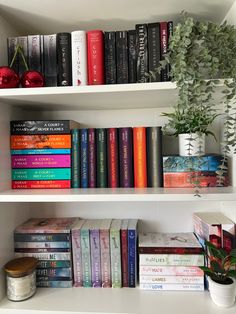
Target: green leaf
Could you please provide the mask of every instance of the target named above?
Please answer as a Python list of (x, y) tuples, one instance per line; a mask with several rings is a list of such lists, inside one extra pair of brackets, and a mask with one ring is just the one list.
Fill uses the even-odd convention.
[(232, 249), (230, 253), (230, 256), (236, 257), (236, 249)]
[(228, 272), (228, 276), (231, 277), (236, 278), (236, 270), (231, 270)]

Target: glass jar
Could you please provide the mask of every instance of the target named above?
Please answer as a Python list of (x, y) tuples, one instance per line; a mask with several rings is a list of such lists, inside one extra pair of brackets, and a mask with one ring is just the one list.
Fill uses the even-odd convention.
[(7, 285), (7, 296), (9, 300), (14, 301), (22, 301), (27, 299), (34, 295), (36, 291), (36, 268), (38, 260), (33, 257), (24, 257), (20, 258), (17, 258), (10, 261), (3, 267), (6, 273)]

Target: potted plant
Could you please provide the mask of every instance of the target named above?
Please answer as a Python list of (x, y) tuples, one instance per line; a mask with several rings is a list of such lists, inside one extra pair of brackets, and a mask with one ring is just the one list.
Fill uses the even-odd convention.
[(210, 294), (212, 299), (215, 304), (221, 307), (229, 307), (233, 305), (235, 301), (236, 289), (236, 272), (235, 268), (236, 262), (236, 249), (231, 250), (228, 254), (224, 249), (218, 248), (210, 242), (205, 241), (205, 252), (208, 262), (208, 266), (201, 266), (198, 268), (202, 269), (207, 276)]

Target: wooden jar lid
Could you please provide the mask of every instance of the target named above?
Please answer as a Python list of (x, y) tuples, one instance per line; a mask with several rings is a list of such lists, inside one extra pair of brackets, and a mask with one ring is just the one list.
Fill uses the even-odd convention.
[(33, 272), (37, 265), (38, 261), (36, 258), (32, 257), (23, 257), (21, 258), (17, 258), (10, 261), (4, 266), (4, 269), (7, 274), (12, 277), (21, 277)]

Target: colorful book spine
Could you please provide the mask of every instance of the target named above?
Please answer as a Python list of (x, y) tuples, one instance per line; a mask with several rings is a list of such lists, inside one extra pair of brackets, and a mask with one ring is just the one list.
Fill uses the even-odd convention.
[(72, 265), (70, 260), (38, 260), (38, 262), (37, 267), (40, 268), (70, 268)]
[(60, 86), (71, 86), (72, 84), (72, 71), (71, 50), (71, 33), (58, 33), (57, 36), (57, 58), (58, 68), (57, 66), (58, 72), (58, 76), (57, 85)]
[(11, 149), (32, 149), (57, 148), (71, 148), (71, 135), (65, 134), (67, 135), (11, 135)]
[(72, 142), (71, 147), (72, 145), (71, 152), (71, 184), (72, 188), (79, 188), (80, 186), (80, 138), (79, 129), (74, 129), (72, 130), (71, 131), (71, 136)]
[(39, 278), (39, 276), (52, 277), (70, 277), (72, 276), (72, 272), (71, 268), (37, 268), (36, 270), (36, 274)]
[(82, 259), (81, 239), (81, 229), (85, 221), (83, 220), (79, 220), (77, 224), (73, 227), (71, 231), (72, 245), (73, 266), (73, 272), (74, 286), (77, 287), (82, 287), (83, 285), (83, 278)]
[(132, 128), (119, 128), (118, 133), (119, 131), (119, 161), (120, 165), (119, 169), (120, 173), (120, 187), (133, 187), (134, 185), (133, 170), (133, 139)]
[(204, 266), (204, 255), (202, 254), (190, 255), (189, 253), (188, 255), (184, 254), (183, 255), (177, 254), (140, 254), (139, 257), (139, 265), (148, 266)]
[(140, 289), (145, 290), (152, 290), (171, 291), (204, 291), (204, 284), (160, 284), (156, 283), (156, 284), (149, 283), (145, 284), (146, 283), (141, 283), (140, 285)]
[(88, 184), (89, 188), (96, 188), (96, 150), (95, 133), (95, 129), (93, 128), (89, 128), (88, 131)]
[(203, 276), (204, 274), (202, 270), (197, 266), (148, 266), (140, 265), (139, 268), (139, 274), (142, 275), (151, 275), (176, 276)]
[(12, 156), (11, 159), (12, 168), (69, 168), (71, 165), (71, 159), (70, 155), (34, 155), (30, 156), (30, 155), (26, 156), (22, 155), (22, 156), (18, 155), (16, 156)]
[[(161, 60), (163, 60), (165, 56), (165, 55), (168, 51), (168, 33), (167, 22), (161, 22), (160, 25), (160, 33), (161, 51)], [(165, 67), (165, 68), (161, 70), (161, 81), (167, 81), (169, 80), (168, 75), (168, 66)]]
[(87, 32), (87, 51), (88, 73), (88, 85), (99, 85), (104, 84), (104, 36), (102, 31), (100, 30), (92, 30)]
[(119, 187), (119, 178), (118, 159), (118, 136), (117, 129), (115, 128), (108, 128), (107, 131), (107, 161), (108, 181), (108, 187), (114, 188)]
[(64, 253), (69, 252), (72, 250), (69, 248), (16, 248), (13, 250), (17, 253)]
[(151, 246), (153, 247), (145, 246), (143, 247), (139, 246), (139, 253), (142, 254), (189, 254), (193, 255), (198, 254), (202, 254), (202, 248), (188, 248), (178, 247), (180, 248), (174, 247), (159, 247)]
[(110, 240), (109, 235), (110, 237), (110, 231), (111, 219), (104, 219), (101, 221), (100, 230), (100, 240), (101, 260), (101, 275), (102, 287), (105, 288), (110, 287), (112, 286), (111, 277), (111, 272), (110, 251)]
[(128, 224), (129, 220), (128, 219), (124, 219), (123, 221), (122, 219), (121, 232), (121, 253), (122, 271), (122, 285), (123, 287), (127, 287), (129, 286), (128, 267)]
[(81, 129), (80, 132), (81, 151), (80, 156), (81, 154), (81, 187), (84, 188), (88, 188), (88, 129)]
[(31, 71), (35, 71), (42, 72), (41, 59), (41, 36), (39, 35), (28, 35), (28, 66)]
[(142, 188), (147, 187), (147, 171), (146, 150), (146, 128), (144, 127), (134, 127), (133, 130), (133, 140), (134, 160), (134, 186), (137, 188)]
[(71, 178), (71, 169), (69, 168), (47, 168), (43, 169), (37, 168), (39, 169), (12, 169), (12, 180), (70, 180)]
[(117, 79), (117, 84), (125, 84), (129, 82), (128, 73), (128, 48), (127, 35), (127, 31), (116, 31), (116, 59)]
[(104, 50), (105, 64), (105, 83), (108, 84), (116, 84), (116, 38), (115, 33), (114, 31), (110, 31), (108, 32), (104, 32), (105, 52)]
[(117, 219), (116, 219), (112, 221), (110, 231), (110, 242), (111, 262), (112, 283), (112, 288), (121, 288), (122, 286), (121, 265), (121, 253), (120, 236), (121, 220)]
[(91, 265), (91, 273), (92, 287), (100, 287), (102, 286), (101, 273), (101, 261), (100, 246), (99, 221), (97, 220), (93, 220), (92, 222), (92, 226), (90, 229), (90, 237)]
[[(20, 45), (22, 53), (23, 53), (25, 60), (28, 60), (28, 40), (27, 36), (22, 36), (18, 37), (18, 44)], [(22, 56), (18, 57), (19, 65), (18, 74), (21, 76), (26, 70), (24, 62)]]
[(137, 233), (137, 223), (138, 223), (137, 219), (130, 219), (128, 223), (128, 286), (131, 287), (136, 287), (137, 281)]
[(70, 234), (66, 233), (46, 233), (48, 234), (42, 233), (20, 233), (14, 232), (14, 241), (17, 242), (27, 242), (25, 243), (32, 242), (70, 242), (71, 236), (70, 238)]
[(148, 46), (147, 25), (145, 24), (138, 24), (137, 26), (136, 24), (137, 48), (137, 82), (139, 83), (143, 83), (147, 81), (146, 74), (147, 72), (148, 74)]
[(96, 149), (97, 159), (96, 157), (97, 163), (97, 187), (99, 188), (103, 188), (107, 187), (107, 154), (106, 135), (106, 129), (104, 128), (100, 128), (96, 129)]
[(162, 149), (162, 134), (161, 127), (148, 127), (146, 128), (147, 144), (147, 154), (148, 158), (147, 167), (147, 183), (148, 187), (163, 187), (163, 170)]
[(136, 83), (137, 81), (137, 60), (136, 41), (136, 31), (134, 30), (129, 30), (128, 33), (128, 71), (129, 83)]
[(145, 275), (141, 275), (139, 279), (140, 284), (165, 284), (163, 285), (172, 284), (185, 284), (194, 285), (192, 284), (200, 285), (204, 285), (204, 276), (164, 276), (160, 275), (153, 276)]
[(47, 149), (13, 149), (10, 151), (11, 155), (45, 155), (43, 154), (51, 155), (55, 155), (60, 154), (64, 155), (67, 154), (71, 154), (71, 150), (69, 149), (49, 149), (45, 148)]
[(88, 221), (82, 226), (80, 235), (81, 237), (81, 251), (83, 275), (83, 287), (90, 287), (92, 286), (91, 275), (91, 263), (90, 246), (89, 227), (89, 223)]
[(66, 277), (62, 276), (61, 277), (57, 276), (41, 276), (37, 275), (36, 278), (36, 282), (54, 281), (68, 281), (72, 279), (70, 275), (70, 277)]
[(87, 51), (86, 32), (81, 30), (79, 31), (74, 31), (71, 33), (72, 57), (72, 85), (75, 86), (87, 85)]
[[(18, 43), (18, 37), (8, 37), (7, 39), (7, 43), (8, 61), (8, 65), (9, 67), (11, 63), (17, 47)], [(15, 61), (12, 66), (11, 68), (18, 74), (19, 68), (19, 58), (17, 54)]]
[(71, 180), (67, 179), (69, 180), (12, 180), (12, 189), (64, 189), (71, 188)]
[(40, 260), (56, 260), (54, 261), (62, 260), (66, 260), (66, 261), (71, 259), (71, 254), (70, 252), (54, 253), (39, 253), (33, 252), (29, 253), (15, 252), (14, 254), (16, 258), (21, 257), (34, 257)]
[(148, 58), (149, 74), (151, 74), (149, 78), (150, 83), (151, 82), (160, 82), (161, 80), (160, 74), (157, 72), (157, 68), (158, 68), (160, 64), (159, 63), (161, 59), (160, 42), (160, 23), (150, 23), (147, 25), (148, 31)]
[(65, 242), (60, 241), (54, 242), (50, 241), (52, 242), (25, 242), (27, 241), (21, 242), (15, 241), (14, 244), (15, 249), (18, 248), (22, 248), (20, 249), (27, 248), (37, 248), (35, 249), (42, 248), (54, 248), (52, 249), (59, 248), (63, 248), (70, 249), (70, 243), (69, 241)]
[(71, 288), (73, 284), (72, 280), (68, 280), (70, 281), (37, 281), (36, 283), (36, 287), (53, 288)]
[(49, 87), (57, 86), (57, 36), (56, 34), (52, 34), (50, 35), (43, 35), (43, 56), (44, 70), (45, 84), (48, 88)]

